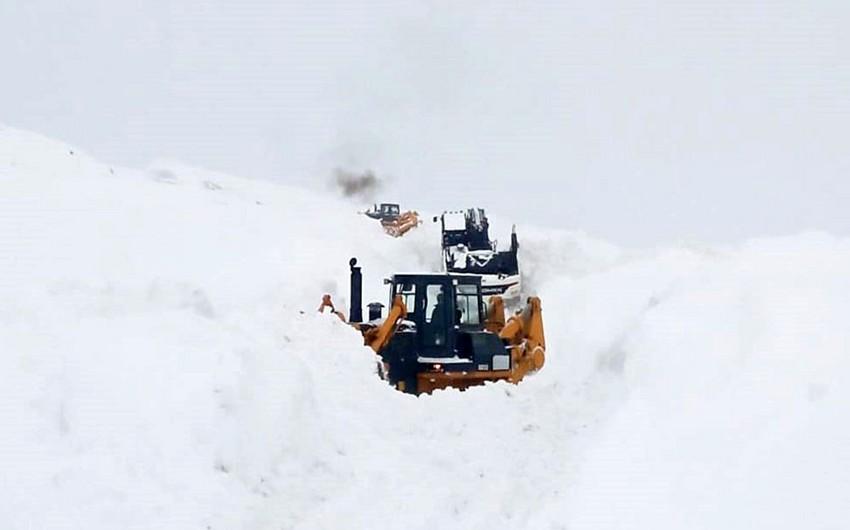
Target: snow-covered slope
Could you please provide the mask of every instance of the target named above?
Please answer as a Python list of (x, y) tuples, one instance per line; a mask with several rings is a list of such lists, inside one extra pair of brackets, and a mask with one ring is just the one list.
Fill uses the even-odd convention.
[(396, 270), (435, 269), (439, 262), (439, 236), (428, 223), (401, 239), (386, 238), (377, 224), (354, 213), (354, 204), (298, 189), (229, 177), (161, 161), (144, 172), (105, 166), (68, 146), (10, 128), (0, 128), (0, 441), (0, 528), (338, 529), (349, 528), (842, 528), (850, 512), (850, 427), (846, 425), (850, 295), (850, 242), (821, 234), (751, 242), (737, 249), (675, 249), (628, 253), (578, 233), (518, 227), (526, 284), (543, 299), (548, 347), (546, 368), (517, 387), (503, 384), (418, 398), (394, 392), (374, 375), (374, 360), (356, 333), (333, 317), (314, 311), (324, 291), (345, 304), (348, 257), (358, 256), (364, 268), (366, 300), (384, 300), (381, 278)]

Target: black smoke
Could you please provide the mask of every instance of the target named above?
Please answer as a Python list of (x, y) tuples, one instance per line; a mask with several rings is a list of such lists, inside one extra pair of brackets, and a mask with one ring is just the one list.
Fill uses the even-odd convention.
[(336, 187), (343, 196), (364, 199), (370, 199), (382, 187), (382, 180), (371, 170), (367, 170), (360, 172), (355, 172), (339, 168), (334, 171), (333, 181)]

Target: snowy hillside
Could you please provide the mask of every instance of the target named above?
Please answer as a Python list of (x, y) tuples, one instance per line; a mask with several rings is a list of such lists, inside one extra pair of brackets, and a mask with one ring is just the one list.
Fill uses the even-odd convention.
[(846, 423), (850, 369), (850, 241), (822, 234), (753, 241), (734, 249), (689, 248), (626, 252), (578, 233), (518, 226), (526, 285), (542, 298), (548, 346), (546, 367), (517, 387), (502, 383), (417, 398), (394, 391), (375, 376), (373, 356), (357, 334), (332, 316), (315, 313), (323, 292), (346, 304), (348, 257), (357, 256), (364, 268), (364, 298), (385, 301), (382, 278), (397, 270), (434, 270), (439, 263), (439, 234), (429, 222), (400, 240), (384, 236), (378, 224), (354, 213), (358, 205), (314, 192), (215, 174), (163, 161), (144, 171), (104, 166), (74, 148), (28, 133), (0, 126), (0, 468), (0, 529), (142, 529), (583, 528), (840, 529), (850, 516), (850, 426)]

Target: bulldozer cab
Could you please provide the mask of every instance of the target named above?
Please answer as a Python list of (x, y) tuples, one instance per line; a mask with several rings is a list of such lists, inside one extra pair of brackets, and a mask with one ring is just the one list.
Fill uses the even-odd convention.
[(381, 205), (375, 204), (368, 210), (364, 212), (368, 217), (386, 222), (394, 221), (400, 217), (400, 208), (399, 204), (393, 203), (381, 203)]
[(387, 214), (394, 215), (398, 215), (400, 211), (400, 208), (398, 204), (390, 203), (381, 203), (381, 209), (382, 213)]
[(420, 357), (433, 358), (455, 357), (458, 352), (459, 335), (465, 330), (480, 330), (483, 325), (483, 310), (479, 277), (461, 277), (444, 274), (423, 274), (419, 275), (394, 275), (391, 285), (390, 299), (397, 295), (401, 296), (408, 311), (407, 321), (415, 326), (416, 336), (416, 346)]
[(398, 204), (390, 203), (380, 203), (379, 214), (381, 219), (392, 220), (398, 218), (400, 214), (400, 208)]

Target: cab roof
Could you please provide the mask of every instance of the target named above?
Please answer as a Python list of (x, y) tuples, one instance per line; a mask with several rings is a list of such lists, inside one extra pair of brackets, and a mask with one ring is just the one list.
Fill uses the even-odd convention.
[(445, 278), (462, 280), (466, 283), (480, 283), (481, 279), (478, 275), (457, 274), (445, 273), (433, 273), (429, 272), (425, 273), (419, 272), (412, 272), (408, 273), (397, 273), (392, 275), (392, 279), (409, 279), (414, 278), (437, 279), (447, 279)]

